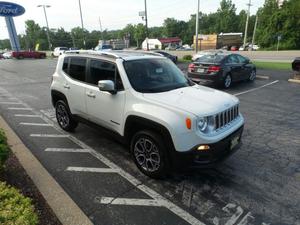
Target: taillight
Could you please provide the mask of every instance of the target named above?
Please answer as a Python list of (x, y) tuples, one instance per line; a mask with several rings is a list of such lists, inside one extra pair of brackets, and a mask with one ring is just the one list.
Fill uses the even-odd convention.
[(220, 66), (210, 66), (207, 71), (208, 73), (212, 73), (219, 72), (221, 68)]
[(195, 64), (191, 63), (190, 65), (189, 63), (188, 70), (190, 72), (194, 72), (195, 70)]

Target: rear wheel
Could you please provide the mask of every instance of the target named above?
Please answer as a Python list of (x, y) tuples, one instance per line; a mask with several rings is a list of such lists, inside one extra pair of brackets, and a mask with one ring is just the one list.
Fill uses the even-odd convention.
[(74, 131), (74, 129), (78, 126), (78, 122), (73, 119), (69, 109), (67, 105), (63, 100), (58, 100), (55, 106), (57, 122), (62, 129), (68, 131)]
[(232, 79), (230, 74), (227, 74), (224, 79), (223, 84), (224, 88), (229, 88), (230, 87), (232, 83)]
[(131, 144), (131, 151), (134, 161), (137, 166), (144, 174), (148, 176), (156, 179), (163, 178), (167, 175), (168, 169), (167, 162), (165, 157), (166, 149), (163, 141), (160, 135), (154, 132), (144, 130), (146, 131), (140, 131), (135, 134), (132, 139)]

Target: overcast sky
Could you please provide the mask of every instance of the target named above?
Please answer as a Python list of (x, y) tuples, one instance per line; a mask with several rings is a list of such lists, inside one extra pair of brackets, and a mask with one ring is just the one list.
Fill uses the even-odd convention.
[[(143, 21), (138, 15), (138, 11), (144, 11), (144, 0), (81, 0), (83, 15), (84, 27), (89, 30), (99, 30), (99, 16), (101, 19), (103, 29), (113, 30), (122, 28), (130, 23), (135, 24)], [(43, 26), (46, 24), (42, 8), (37, 8), (37, 5), (42, 4), (48, 4), (52, 7), (47, 9), (49, 28), (57, 28), (62, 27), (68, 31), (72, 28), (77, 26), (81, 26), (78, 0), (13, 0), (12, 2), (18, 3), (24, 7), (26, 11), (24, 15), (14, 18), (18, 34), (25, 34), (25, 27), (24, 22), (29, 19), (31, 19)], [(147, 0), (148, 10), (148, 21), (149, 27), (162, 25), (165, 18), (169, 17), (173, 17), (179, 20), (188, 20), (191, 14), (195, 13), (197, 5), (197, 0)], [(201, 0), (201, 11), (205, 13), (215, 12), (219, 6), (219, 0)], [(8, 38), (6, 26), (4, 18), (0, 16), (0, 39)], [(237, 12), (248, 7), (246, 5), (249, 0), (233, 0), (237, 8)], [(255, 13), (259, 7), (263, 5), (264, 0), (252, 0), (251, 14)]]

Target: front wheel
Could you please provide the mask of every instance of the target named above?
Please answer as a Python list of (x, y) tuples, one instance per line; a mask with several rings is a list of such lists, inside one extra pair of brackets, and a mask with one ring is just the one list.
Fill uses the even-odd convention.
[(157, 133), (150, 131), (138, 131), (133, 137), (131, 143), (131, 152), (135, 163), (140, 170), (142, 172), (146, 175), (152, 178), (158, 179), (163, 178), (167, 175), (168, 168), (165, 156), (166, 151), (163, 140)]
[(254, 70), (252, 70), (249, 77), (249, 81), (254, 81), (256, 77), (256, 71)]
[(227, 74), (224, 79), (223, 84), (224, 88), (226, 88), (226, 89), (230, 87), (232, 82), (232, 79), (230, 75), (228, 74)]
[(64, 101), (61, 100), (57, 101), (57, 102), (55, 106), (57, 122), (62, 129), (66, 131), (74, 131), (74, 129), (78, 126), (78, 122), (73, 119), (69, 109), (67, 105)]

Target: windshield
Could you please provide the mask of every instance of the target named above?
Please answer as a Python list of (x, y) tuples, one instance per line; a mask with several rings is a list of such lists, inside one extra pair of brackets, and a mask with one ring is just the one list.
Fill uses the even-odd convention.
[(132, 86), (136, 91), (144, 93), (155, 93), (168, 91), (176, 89), (193, 85), (191, 81), (187, 79), (174, 63), (166, 59), (142, 59), (138, 60), (124, 61), (124, 67), (126, 71), (129, 80)]
[(221, 61), (225, 56), (226, 55), (214, 54), (206, 54), (208, 55), (204, 55), (200, 57), (196, 60), (197, 62), (206, 63), (217, 63), (221, 62)]

